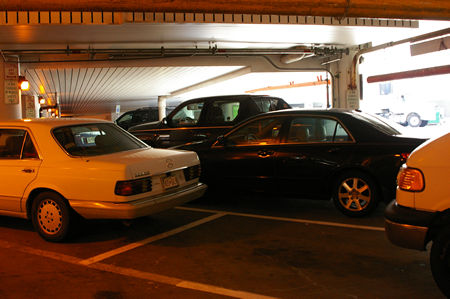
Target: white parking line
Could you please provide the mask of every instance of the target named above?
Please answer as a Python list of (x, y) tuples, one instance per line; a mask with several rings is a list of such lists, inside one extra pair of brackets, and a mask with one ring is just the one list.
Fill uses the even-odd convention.
[(193, 222), (183, 226), (177, 228), (145, 239), (137, 242), (126, 245), (104, 253), (98, 255), (78, 262), (83, 265), (89, 265), (111, 257), (122, 253), (153, 242), (176, 234), (181, 232), (222, 217), (227, 214), (220, 212), (210, 216)]
[(200, 283), (138, 270), (111, 265), (99, 262), (105, 259), (176, 234), (227, 215), (289, 222), (330, 226), (377, 231), (385, 231), (382, 227), (365, 226), (313, 220), (279, 217), (242, 213), (186, 207), (178, 207), (175, 209), (208, 213), (213, 213), (213, 215), (209, 216), (177, 228), (119, 248), (112, 250), (84, 260), (79, 258), (58, 253), (41, 250), (26, 246), (23, 246), (9, 242), (0, 240), (0, 247), (48, 258), (68, 263), (102, 271), (169, 285), (182, 288), (208, 293), (238, 298), (272, 299), (276, 297), (271, 297), (259, 294), (248, 292), (224, 288), (217, 286)]
[(193, 208), (180, 206), (175, 208), (177, 209), (191, 211), (203, 212), (208, 213), (224, 213), (227, 215), (246, 217), (261, 219), (273, 220), (289, 222), (298, 223), (312, 224), (328, 226), (349, 228), (358, 229), (377, 231), (385, 231), (384, 227), (368, 226), (347, 224), (335, 222), (319, 221), (293, 218), (279, 217), (260, 215), (254, 214), (240, 213), (224, 211), (195, 208)]
[[(115, 266), (102, 263), (96, 263), (83, 266), (105, 272), (112, 273), (134, 278), (170, 285), (181, 288), (207, 293), (239, 298), (272, 299), (276, 298), (254, 293), (229, 289), (220, 287), (176, 278), (133, 269)], [(60, 261), (79, 266), (81, 266), (80, 260), (79, 258), (59, 253), (46, 251), (1, 240), (0, 241), (0, 248), (10, 249), (16, 252), (21, 252)]]

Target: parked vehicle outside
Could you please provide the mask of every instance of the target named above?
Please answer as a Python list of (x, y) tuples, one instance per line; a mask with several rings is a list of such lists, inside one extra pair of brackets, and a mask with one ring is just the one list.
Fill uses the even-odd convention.
[(233, 187), (268, 192), (298, 195), (309, 198), (333, 199), (335, 205), (340, 211), (349, 216), (362, 216), (371, 212), (380, 201), (390, 201), (395, 196), (396, 174), (410, 152), (426, 140), (402, 136), (398, 130), (376, 117), (361, 112), (335, 109), (323, 110), (302, 110), (291, 109), (261, 114), (251, 118), (233, 128), (230, 132), (214, 141), (196, 142), (176, 148), (197, 151), (202, 165), (202, 181), (222, 192)]
[(380, 112), (376, 114), (382, 116), (398, 123), (404, 126), (417, 127), (423, 127), (429, 124), (439, 124), (443, 117), (442, 109), (436, 105), (432, 105), (425, 103), (419, 103), (413, 104), (409, 103), (404, 103), (401, 105), (394, 106), (390, 108), (385, 108)]
[(74, 219), (79, 215), (88, 219), (131, 219), (152, 214), (195, 199), (203, 195), (207, 186), (199, 182), (200, 169), (198, 157), (195, 153), (151, 148), (114, 124), (106, 121), (71, 119), (36, 119), (32, 120), (0, 121), (0, 180), (2, 184), (0, 191), (0, 215), (12, 216), (31, 219), (36, 230), (47, 241), (61, 241), (68, 235)]
[(130, 132), (151, 146), (165, 148), (200, 140), (209, 139), (214, 139), (218, 136), (225, 133), (229, 130), (236, 124), (251, 116), (270, 111), (291, 108), (288, 104), (280, 98), (266, 96), (250, 95), (231, 95), (229, 96), (217, 96), (193, 99), (183, 102), (162, 121), (155, 122), (139, 125), (129, 128)]
[(387, 236), (392, 243), (399, 246), (412, 249), (425, 250), (428, 243), (432, 242), (430, 253), (430, 262), (432, 274), (438, 286), (446, 296), (450, 298), (450, 190), (449, 186), (450, 180), (450, 132), (440, 137), (431, 139), (414, 150), (398, 174), (398, 184), (396, 196), (396, 200), (388, 205), (385, 212), (385, 223)]

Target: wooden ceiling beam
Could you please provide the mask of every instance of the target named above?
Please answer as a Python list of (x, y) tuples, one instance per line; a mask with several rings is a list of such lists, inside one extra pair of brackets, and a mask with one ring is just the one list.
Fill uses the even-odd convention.
[(215, 13), (244, 14), (279, 15), (322, 16), (342, 18), (350, 17), (361, 18), (425, 19), (436, 20), (450, 20), (450, 1), (438, 0), (384, 0), (380, 1), (366, 0), (283, 0), (278, 1), (266, 0), (183, 0), (120, 0), (116, 1), (104, 0), (9, 0), (0, 0), (0, 11), (90, 11), (135, 12), (139, 11), (154, 12)]

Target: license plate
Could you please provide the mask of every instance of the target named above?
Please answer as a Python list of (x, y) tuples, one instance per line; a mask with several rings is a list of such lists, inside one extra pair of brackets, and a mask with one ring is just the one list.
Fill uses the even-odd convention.
[(172, 176), (166, 176), (161, 178), (161, 182), (163, 187), (163, 189), (167, 189), (177, 187), (178, 185), (177, 178), (175, 176), (171, 175)]

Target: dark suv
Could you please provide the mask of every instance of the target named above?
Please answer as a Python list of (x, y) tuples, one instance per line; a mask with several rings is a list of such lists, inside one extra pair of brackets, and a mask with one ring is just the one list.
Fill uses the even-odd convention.
[[(123, 113), (115, 122), (119, 126), (126, 130), (131, 127), (136, 125), (150, 122), (159, 120), (159, 116), (158, 107), (144, 107), (146, 108), (141, 108)], [(166, 114), (170, 113), (175, 107), (166, 107)]]
[(186, 101), (177, 106), (164, 120), (140, 125), (129, 128), (129, 132), (133, 134), (151, 146), (165, 148), (187, 143), (216, 137), (225, 133), (233, 127), (237, 123), (251, 116), (262, 113), (277, 110), (292, 108), (283, 99), (275, 97), (256, 95), (232, 95), (228, 96), (218, 96), (199, 98)]

